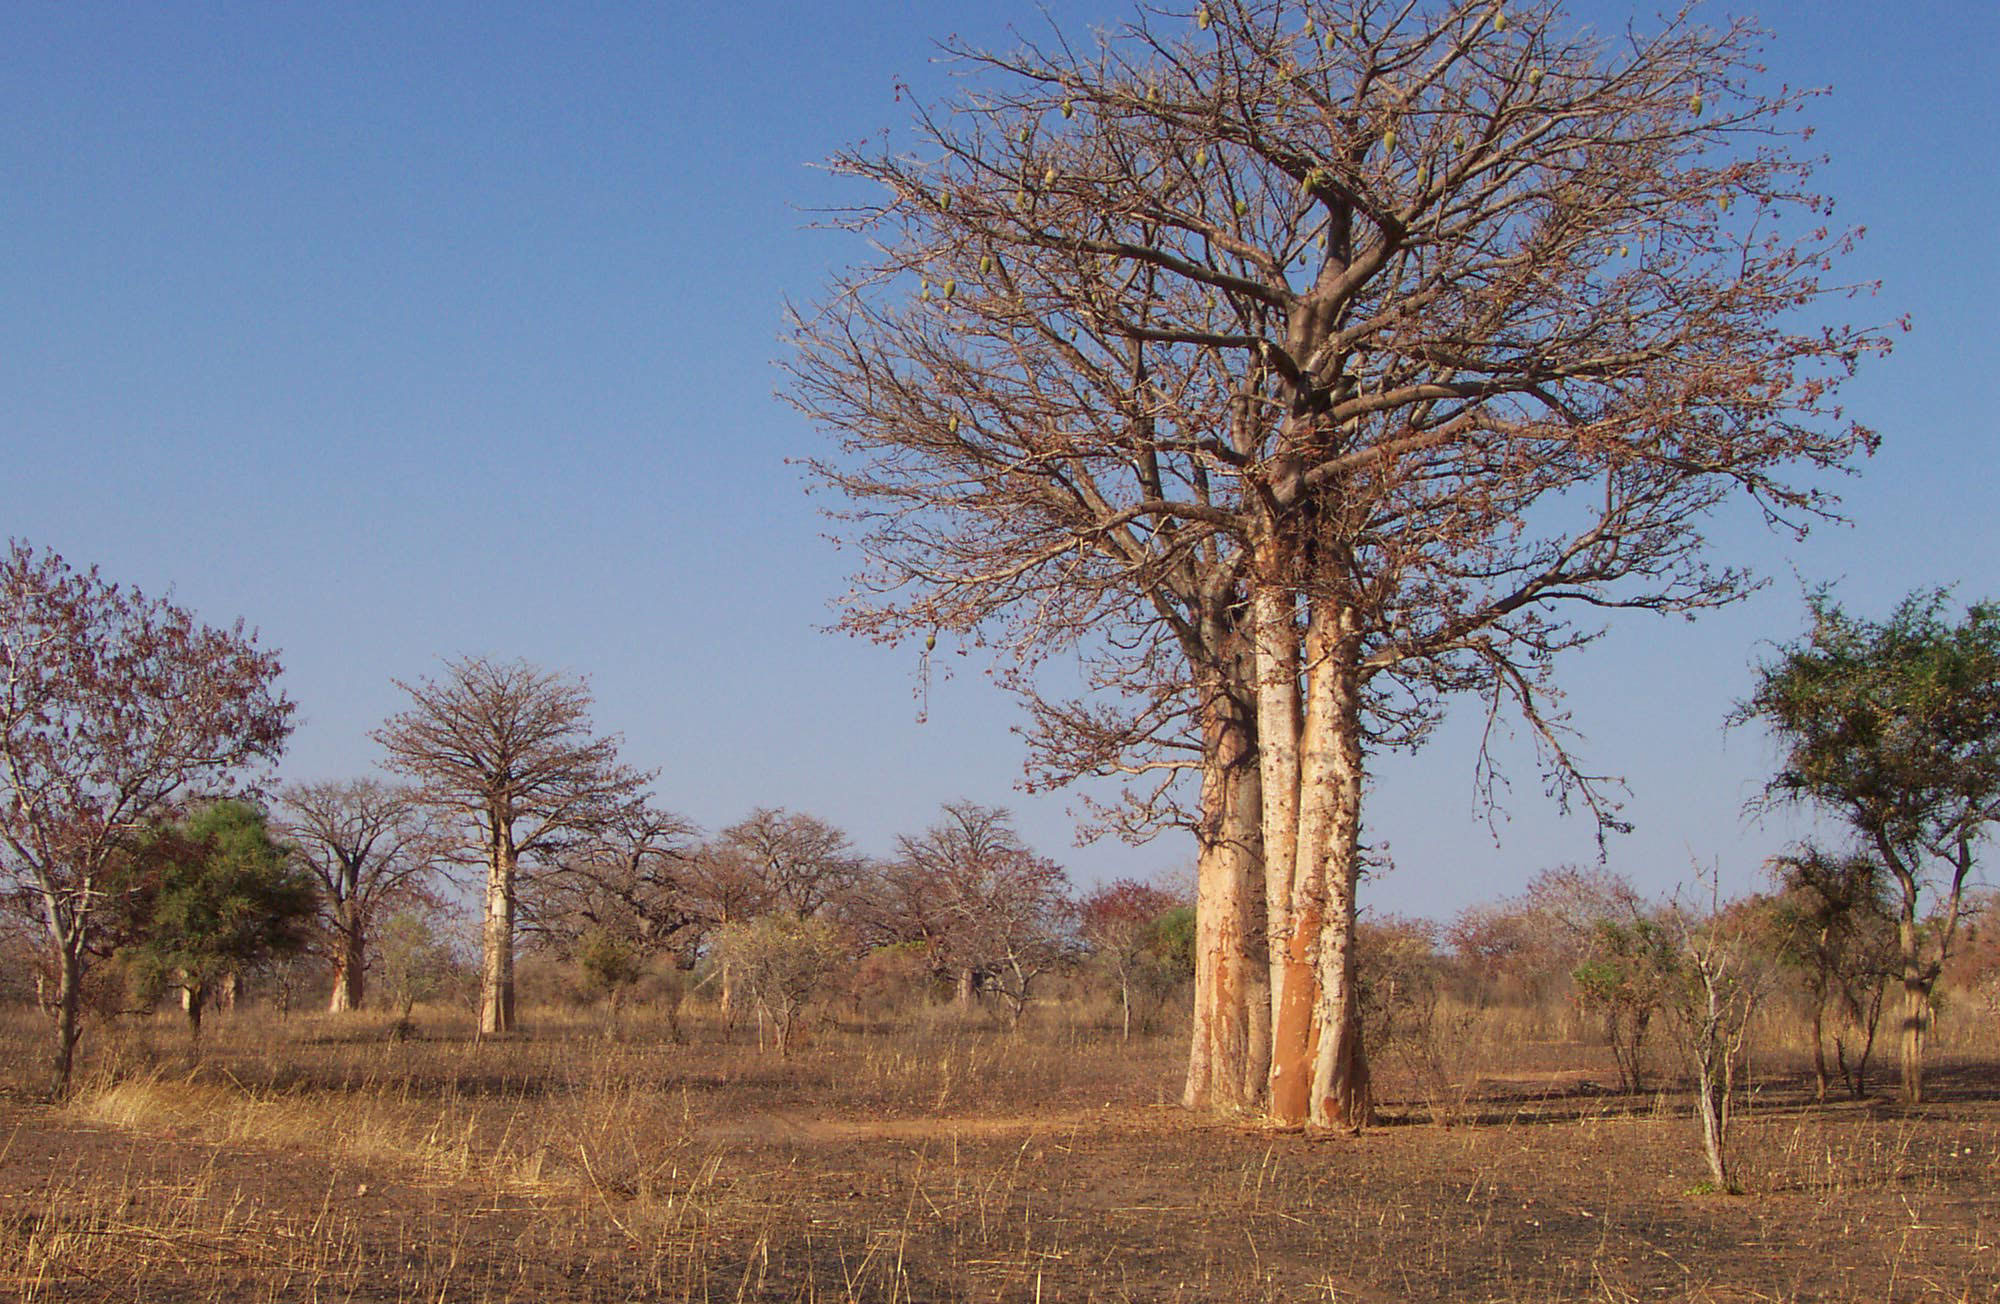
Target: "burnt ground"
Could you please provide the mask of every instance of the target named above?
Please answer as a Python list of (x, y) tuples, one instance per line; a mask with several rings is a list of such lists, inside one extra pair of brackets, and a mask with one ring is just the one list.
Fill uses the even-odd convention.
[[(1701, 1194), (1705, 1171), (1681, 1094), (1618, 1095), (1592, 1083), (1589, 1048), (1540, 1048), (1536, 1065), (1483, 1079), (1459, 1126), (1441, 1127), (1385, 1083), (1384, 1125), (1358, 1137), (1319, 1138), (1194, 1119), (1169, 1104), (1177, 1047), (1163, 1038), (1132, 1052), (1102, 1039), (1033, 1046), (988, 1028), (930, 1046), (833, 1037), (787, 1064), (726, 1038), (690, 1047), (605, 1042), (559, 1028), (477, 1051), (488, 1074), (472, 1073), (465, 1052), (383, 1042), (320, 1048), (296, 1036), (209, 1055), (201, 1069), (145, 1070), (137, 1114), (41, 1104), (19, 1089), (0, 1100), (0, 1294), (35, 1300), (1059, 1300), (1604, 1301), (2000, 1300), (2000, 1066), (1970, 1060), (1938, 1066), (1927, 1106), (1908, 1111), (1883, 1100), (1814, 1105), (1796, 1077), (1768, 1073), (1756, 1083), (1735, 1137), (1742, 1195)], [(344, 1092), (403, 1109), (414, 1124), (395, 1146), (346, 1130)]]

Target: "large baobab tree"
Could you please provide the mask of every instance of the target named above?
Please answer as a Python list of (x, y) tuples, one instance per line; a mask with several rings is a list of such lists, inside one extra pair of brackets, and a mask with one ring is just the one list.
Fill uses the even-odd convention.
[(359, 1009), (364, 999), (368, 940), (373, 923), (399, 907), (430, 904), (432, 885), (444, 866), (442, 837), (432, 813), (412, 789), (365, 779), (293, 784), (281, 790), (276, 830), (320, 885), (321, 931), (335, 970), (328, 1010), (337, 1013)]
[(636, 800), (650, 777), (618, 762), (618, 738), (594, 735), (590, 719), (591, 696), (584, 681), (527, 664), (470, 657), (448, 662), (440, 679), (398, 684), (411, 698), (411, 708), (390, 718), (374, 735), (389, 753), (389, 768), (414, 780), (426, 802), (474, 827), (487, 876), (482, 934), (481, 1033), (500, 1033), (514, 1028), (513, 956), (518, 868), (524, 856), (547, 855), (601, 827)]
[[(1741, 23), (1710, 31), (1681, 16), (1613, 40), (1574, 32), (1554, 3), (1215, 0), (1189, 12), (1141, 11), (1125, 29), (1084, 45), (1060, 37), (999, 53), (952, 44), (966, 88), (951, 104), (916, 103), (909, 140), (839, 154), (833, 170), (875, 184), (880, 199), (833, 216), (881, 251), (799, 315), (789, 393), (840, 445), (815, 470), (853, 504), (848, 533), (866, 560), (844, 623), (871, 637), (976, 635), (1012, 658), (1031, 697), (1040, 660), (1061, 653), (1094, 668), (1094, 697), (1035, 705), (1053, 773), (1199, 774), (1199, 967), (1188, 1104), (1267, 1111), (1280, 1124), (1359, 1125), (1368, 1109), (1355, 1003), (1353, 941), (1368, 752), (1420, 742), (1450, 696), (1469, 695), (1523, 720), (1556, 786), (1610, 823), (1616, 814), (1568, 749), (1549, 676), (1558, 655), (1594, 638), (1602, 611), (1690, 612), (1738, 598), (1749, 578), (1707, 562), (1702, 522), (1732, 497), (1799, 531), (1830, 510), (1811, 473), (1846, 466), (1874, 442), (1833, 406), (1834, 388), (1882, 333), (1816, 319), (1842, 248), (1787, 133), (1803, 95), (1761, 90), (1759, 34)], [(1142, 785), (1142, 817), (1171, 804)]]
[(80, 1030), (80, 1002), (87, 963), (106, 917), (105, 880), (144, 825), (172, 814), (186, 796), (222, 796), (247, 773), (276, 760), (289, 733), (293, 705), (275, 686), (281, 663), (239, 624), (226, 629), (201, 624), (186, 610), (73, 568), (59, 556), (13, 540), (0, 560), (0, 867), (11, 889), (31, 903), (43, 923), (55, 980), (54, 1090), (67, 1092)]

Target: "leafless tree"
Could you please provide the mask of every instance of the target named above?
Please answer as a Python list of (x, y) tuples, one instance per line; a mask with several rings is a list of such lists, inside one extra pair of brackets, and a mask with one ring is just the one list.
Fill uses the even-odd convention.
[(448, 662), (440, 679), (398, 684), (411, 698), (411, 708), (392, 717), (373, 735), (389, 753), (389, 769), (413, 779), (425, 801), (474, 829), (487, 876), (482, 943), (481, 1034), (508, 1032), (515, 1024), (513, 958), (519, 865), (525, 856), (548, 856), (603, 827), (635, 801), (651, 777), (618, 762), (618, 737), (594, 735), (590, 719), (591, 695), (584, 681), (524, 663), (468, 657)]
[(961, 1001), (968, 1002), (982, 983), (1006, 1003), (1011, 1021), (1018, 1022), (1030, 1000), (1035, 980), (1074, 956), (1076, 920), (1066, 872), (1055, 863), (1032, 853), (1020, 839), (1006, 810), (962, 801), (947, 803), (940, 821), (921, 835), (901, 837), (892, 877), (904, 884), (903, 898), (925, 902), (922, 925), (937, 957), (955, 976)]
[[(1467, 694), (1525, 723), (1557, 791), (1615, 825), (1606, 787), (1573, 757), (1550, 675), (1558, 655), (1592, 640), (1607, 609), (1687, 613), (1739, 598), (1750, 578), (1706, 561), (1702, 522), (1728, 499), (1748, 500), (1779, 528), (1802, 531), (1831, 507), (1807, 472), (1846, 467), (1875, 441), (1834, 406), (1837, 384), (1884, 333), (1802, 316), (1850, 288), (1823, 279), (1846, 246), (1790, 147), (1799, 93), (1758, 91), (1759, 34), (1746, 23), (1709, 31), (1682, 14), (1617, 41), (1571, 32), (1557, 3), (1212, 0), (1193, 17), (1145, 9), (1123, 30), (1084, 46), (1060, 37), (1000, 54), (953, 44), (969, 88), (949, 106), (914, 102), (914, 140), (839, 154), (835, 171), (875, 183), (886, 197), (835, 217), (882, 251), (800, 315), (791, 396), (841, 443), (816, 472), (854, 504), (849, 533), (867, 561), (845, 611), (848, 628), (873, 637), (975, 635), (1015, 659), (1024, 689), (1048, 655), (1082, 655), (1101, 694), (1035, 706), (1049, 773), (1126, 773), (1151, 783), (1199, 767), (1200, 965), (1188, 1104), (1267, 1111), (1276, 1122), (1356, 1127), (1368, 1113), (1354, 1003), (1353, 935), (1368, 751), (1420, 743), (1448, 697)], [(1171, 791), (1139, 789), (1137, 824), (1171, 812)]]
[(187, 796), (221, 796), (255, 767), (275, 761), (290, 731), (293, 704), (275, 687), (281, 664), (239, 623), (229, 629), (202, 625), (185, 609), (103, 580), (94, 569), (79, 572), (54, 553), (12, 540), (0, 562), (0, 849), (0, 876), (12, 893), (31, 902), (42, 919), (54, 977), (54, 1090), (68, 1091), (80, 1029), (80, 1001), (86, 966), (106, 915), (105, 878), (125, 844), (146, 822), (170, 815)]
[(534, 876), (522, 899), (529, 926), (566, 954), (585, 934), (594, 933), (618, 940), (646, 956), (678, 951), (690, 962), (708, 926), (702, 900), (692, 876), (698, 830), (686, 820), (647, 801), (635, 801), (612, 813), (603, 823), (553, 857)]
[(761, 807), (719, 834), (708, 850), (713, 858), (733, 861), (732, 875), (746, 883), (765, 909), (774, 909), (805, 917), (817, 915), (855, 885), (864, 864), (845, 832), (811, 815)]
[(443, 840), (432, 813), (418, 799), (414, 790), (366, 778), (289, 785), (280, 792), (276, 832), (294, 848), (293, 853), (312, 873), (320, 885), (321, 931), (334, 968), (329, 1010), (335, 1013), (359, 1009), (364, 999), (369, 937), (374, 921), (402, 905), (429, 903), (442, 864)]

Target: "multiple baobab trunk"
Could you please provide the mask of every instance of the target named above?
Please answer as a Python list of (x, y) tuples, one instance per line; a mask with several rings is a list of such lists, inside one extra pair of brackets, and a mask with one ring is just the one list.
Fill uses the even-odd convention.
[[(1129, 800), (1108, 822), (1133, 834), (1189, 823), (1200, 844), (1197, 994), (1186, 1100), (1197, 1107), (1266, 1111), (1279, 1123), (1352, 1128), (1367, 1116), (1367, 1069), (1354, 1014), (1353, 925), (1365, 854), (1363, 800), (1370, 752), (1419, 744), (1454, 695), (1514, 713), (1538, 746), (1547, 784), (1616, 823), (1551, 710), (1553, 660), (1598, 632), (1563, 615), (1625, 607), (1685, 614), (1741, 597), (1747, 577), (1704, 561), (1703, 517), (1738, 494), (1794, 529), (1825, 513), (1828, 499), (1793, 474), (1846, 466), (1874, 437), (1840, 419), (1832, 394), (1857, 357), (1885, 347), (1879, 331), (1840, 325), (1788, 334), (1781, 318), (1836, 293), (1818, 279), (1839, 249), (1782, 138), (1798, 96), (1742, 90), (1760, 54), (1752, 27), (1701, 30), (1684, 17), (1615, 45), (1567, 32), (1559, 7), (1474, 0), (1386, 8), (1361, 0), (1214, 0), (1193, 20), (1151, 9), (1099, 41), (993, 52), (951, 45), (977, 85), (950, 106), (915, 105), (912, 143), (837, 156), (834, 171), (878, 185), (881, 202), (836, 217), (880, 250), (797, 322), (790, 397), (840, 443), (813, 469), (853, 505), (848, 534), (865, 560), (844, 623), (868, 637), (976, 637), (1012, 659), (1041, 779), (1125, 775)], [(1051, 698), (1035, 672), (1053, 656), (1083, 664), (1083, 696)], [(1175, 775), (1199, 772), (1198, 809), (1183, 808)]]

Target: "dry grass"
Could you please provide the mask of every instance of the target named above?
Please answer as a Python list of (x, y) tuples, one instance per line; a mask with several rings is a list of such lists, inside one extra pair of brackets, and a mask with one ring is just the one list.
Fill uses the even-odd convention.
[[(40, 1027), (20, 1020), (4, 1025), (13, 1090), (0, 1100), (0, 1292), (31, 1300), (1270, 1300), (1988, 1300), (2000, 1297), (2000, 1088), (1989, 1062), (1941, 1063), (1938, 1106), (1907, 1113), (1880, 1101), (1815, 1108), (1806, 1103), (1795, 1057), (1763, 1055), (1737, 1145), (1748, 1196), (1734, 1200), (1689, 1195), (1703, 1168), (1678, 1090), (1631, 1098), (1604, 1091), (1611, 1065), (1595, 1046), (1529, 1038), (1518, 1014), (1455, 1028), (1449, 1061), (1382, 1064), (1385, 1126), (1358, 1140), (1322, 1141), (1191, 1121), (1175, 1109), (1181, 1047), (1174, 1033), (1120, 1043), (1091, 1011), (1052, 1010), (1019, 1034), (936, 1010), (890, 1024), (821, 1027), (791, 1061), (757, 1052), (753, 1032), (693, 1011), (688, 1045), (676, 1045), (640, 1010), (613, 1027), (590, 1015), (537, 1012), (525, 1036), (480, 1042), (457, 1013), (428, 1011), (419, 1038), (398, 1041), (374, 1018), (217, 1019), (202, 1063), (191, 1066), (171, 1022), (97, 1033), (88, 1086), (59, 1111), (29, 1100)], [(1463, 1127), (1433, 1127), (1441, 1102)]]

